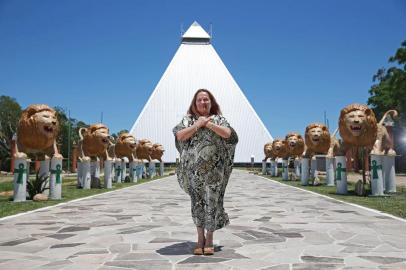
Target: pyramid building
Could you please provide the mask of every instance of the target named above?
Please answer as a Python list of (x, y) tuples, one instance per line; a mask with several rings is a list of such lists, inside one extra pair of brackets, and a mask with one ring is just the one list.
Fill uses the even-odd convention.
[(161, 143), (165, 149), (163, 160), (167, 162), (175, 162), (179, 154), (175, 147), (175, 138), (172, 132), (173, 127), (178, 124), (186, 113), (195, 92), (202, 88), (210, 90), (219, 104), (224, 116), (236, 131), (239, 137), (234, 160), (237, 163), (249, 163), (252, 155), (257, 163), (264, 159), (263, 147), (265, 143), (274, 140), (267, 129), (231, 75), (211, 44), (211, 36), (195, 21), (183, 35), (181, 45), (161, 78), (130, 131), (138, 139), (148, 138), (155, 143)]

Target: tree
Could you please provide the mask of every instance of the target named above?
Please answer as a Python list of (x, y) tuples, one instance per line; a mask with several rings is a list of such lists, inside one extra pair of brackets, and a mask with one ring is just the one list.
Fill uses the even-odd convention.
[(399, 113), (399, 122), (401, 126), (406, 125), (406, 40), (401, 43), (402, 47), (397, 50), (394, 56), (389, 58), (389, 63), (394, 63), (395, 65), (387, 69), (383, 68), (379, 69), (373, 77), (373, 81), (378, 83), (374, 84), (369, 91), (370, 95), (371, 95), (368, 100), (368, 104), (371, 105), (379, 120), (388, 109), (396, 109)]
[(0, 96), (0, 160), (5, 160), (10, 158), (10, 143), (13, 136), (16, 133), (19, 119), (22, 111), (20, 106), (14, 98), (7, 96)]

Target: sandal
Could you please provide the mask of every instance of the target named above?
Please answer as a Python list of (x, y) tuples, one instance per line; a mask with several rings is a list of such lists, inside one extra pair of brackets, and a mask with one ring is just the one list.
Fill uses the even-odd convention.
[(193, 254), (196, 255), (203, 255), (203, 248), (198, 246), (196, 246), (193, 251)]
[(204, 250), (204, 255), (213, 255), (214, 253), (214, 246), (210, 246), (212, 247), (204, 247), (203, 252)]

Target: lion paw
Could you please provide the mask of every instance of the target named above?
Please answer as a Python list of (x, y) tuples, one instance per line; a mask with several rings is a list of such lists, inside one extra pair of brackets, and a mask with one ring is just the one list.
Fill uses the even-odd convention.
[(14, 156), (16, 159), (26, 159), (27, 158), (27, 154), (26, 154), (22, 152), (17, 152), (19, 153), (15, 153)]
[(59, 152), (58, 154), (55, 154), (54, 153), (53, 158), (57, 159), (61, 159), (62, 161), (63, 157)]
[(392, 156), (396, 156), (396, 152), (392, 149), (389, 149), (387, 155)]

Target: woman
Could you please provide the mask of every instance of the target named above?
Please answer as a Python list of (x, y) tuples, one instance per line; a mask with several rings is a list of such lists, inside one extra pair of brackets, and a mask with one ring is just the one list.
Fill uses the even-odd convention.
[(195, 94), (189, 108), (188, 113), (182, 120), (173, 130), (176, 140), (176, 146), (180, 154), (180, 162), (177, 168), (177, 174), (179, 183), (182, 188), (191, 198), (191, 207), (192, 217), (197, 229), (197, 245), (194, 251), (194, 255), (214, 255), (213, 236), (214, 231), (228, 225), (229, 221), (228, 216), (224, 210), (223, 203), (225, 189), (232, 170), (235, 149), (238, 139), (236, 132), (232, 129), (227, 121), (221, 114), (220, 108), (213, 95), (207, 89), (200, 89)]

